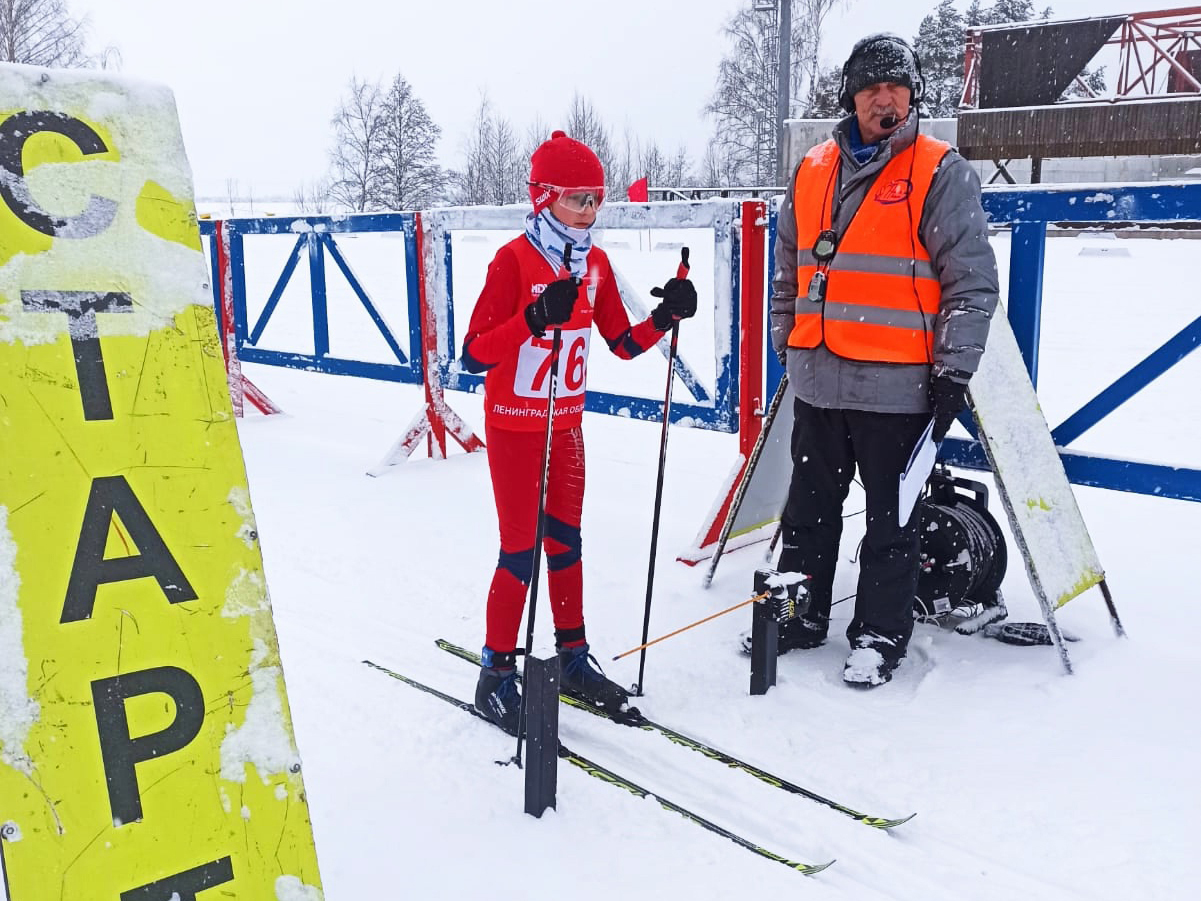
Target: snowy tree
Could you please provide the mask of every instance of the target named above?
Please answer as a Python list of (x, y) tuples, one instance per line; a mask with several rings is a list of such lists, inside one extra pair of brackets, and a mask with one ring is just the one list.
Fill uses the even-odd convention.
[(625, 200), (627, 186), (643, 175), (639, 170), (639, 156), (638, 141), (627, 126), (620, 141), (614, 145), (612, 169), (606, 169), (606, 180), (613, 194), (613, 199)]
[(963, 88), (964, 76), (964, 53), (965, 31), (963, 18), (956, 8), (953, 0), (941, 0), (936, 10), (923, 19), (914, 42), (914, 48), (921, 62), (925, 88), (924, 112), (935, 117), (948, 117), (956, 115)]
[(642, 143), (626, 129), (622, 147), (614, 153), (614, 169), (606, 171), (606, 178), (613, 193), (613, 199), (624, 199), (626, 188), (635, 180), (646, 177), (650, 187), (683, 187), (692, 177), (689, 155), (686, 147), (681, 144), (674, 153), (669, 155), (654, 141)]
[(646, 177), (649, 185), (662, 186), (666, 174), (667, 162), (665, 157), (656, 142), (651, 142), (640, 155), (639, 162), (639, 174)]
[(93, 61), (96, 66), (102, 70), (119, 71), (123, 68), (123, 57), (119, 47), (112, 45), (105, 47)]
[(382, 116), (384, 99), (379, 86), (352, 78), (348, 88), (348, 94), (341, 102), (331, 122), (334, 134), (334, 144), (331, 154), (330, 177), (330, 197), (339, 205), (354, 212), (362, 212), (370, 209), (373, 198), (379, 196), (379, 160), (383, 139), (384, 122)]
[(686, 147), (682, 143), (673, 155), (667, 159), (662, 184), (666, 187), (682, 187), (688, 179), (690, 162)]
[(738, 172), (738, 165), (727, 156), (723, 146), (716, 139), (712, 139), (708, 144), (700, 165), (699, 181), (706, 186), (727, 186), (735, 184), (739, 181)]
[[(704, 111), (716, 119), (715, 140), (719, 146), (718, 158), (733, 169), (735, 181), (741, 184), (770, 182), (775, 178), (779, 66), (777, 21), (774, 13), (764, 14), (749, 7), (735, 12), (724, 30), (732, 46), (719, 65), (716, 90)], [(790, 0), (792, 13), (790, 43), (790, 93), (787, 114), (792, 116), (814, 105), (813, 93), (819, 87), (814, 75), (819, 72), (820, 33), (828, 13), (840, 0)]]
[(442, 197), (445, 185), (443, 170), (436, 162), (436, 145), (442, 130), (434, 122), (406, 79), (398, 73), (382, 100), (379, 111), (380, 122), (374, 176), (369, 194), (369, 204), (376, 209), (399, 210), (424, 209), (437, 203)]
[(801, 52), (798, 66), (804, 74), (804, 92), (797, 90), (801, 85), (794, 86), (793, 95), (806, 97), (806, 107), (814, 107), (820, 78), (820, 60), (821, 40), (826, 18), (836, 5), (850, 6), (850, 0), (798, 0), (794, 5), (794, 17), (800, 16), (799, 28), (794, 24), (794, 32), (798, 37)]
[(1059, 99), (1076, 98), (1087, 98), (1100, 96), (1108, 93), (1108, 88), (1105, 70), (1105, 66), (1100, 66), (1095, 71), (1086, 66), (1078, 77), (1079, 81), (1074, 81)]
[(87, 18), (77, 19), (70, 15), (65, 0), (0, 0), (0, 61), (50, 67), (79, 68), (93, 65), (93, 60), (86, 54)]
[(484, 94), (481, 98), (471, 133), (467, 136), (463, 168), (450, 172), (453, 202), (462, 205), (471, 205), (488, 203), (488, 194), (485, 157), (490, 151), (494, 126), (489, 99)]
[(330, 201), (329, 182), (323, 179), (317, 179), (299, 184), (293, 191), (292, 200), (298, 214), (305, 215), (322, 215), (329, 211)]
[(467, 139), (463, 169), (450, 173), (453, 202), (466, 205), (479, 204), (503, 204), (520, 202), (528, 197), (527, 184), (529, 168), (528, 157), (519, 145), (518, 137), (511, 123), (507, 120), (494, 114), (489, 99), (485, 93), (481, 98), (471, 133)]
[(573, 96), (563, 129), (567, 135), (588, 145), (597, 155), (607, 176), (614, 171), (616, 160), (608, 128), (604, 123), (599, 113), (589, 100), (577, 92)]
[(846, 113), (841, 107), (839, 100), (841, 85), (841, 66), (837, 65), (819, 71), (816, 84), (811, 94), (810, 102), (803, 113), (806, 118), (823, 118), (834, 119), (843, 117)]
[(715, 118), (715, 153), (732, 180), (721, 184), (760, 182), (764, 172), (774, 174), (776, 151), (776, 109), (778, 64), (775, 23), (745, 7), (734, 14), (724, 31), (733, 45), (719, 65), (716, 90), (704, 111)]
[(526, 129), (522, 154), (527, 166), (526, 174), (528, 177), (528, 164), (534, 152), (544, 141), (548, 139), (553, 130), (542, 118), (541, 115), (536, 115), (534, 120)]
[(492, 203), (517, 203), (528, 197), (528, 158), (523, 155), (518, 136), (513, 126), (508, 120), (501, 118), (496, 121), (491, 154), (486, 170), (493, 192)]
[[(988, 12), (984, 24), (1001, 24), (1032, 21), (1039, 17), (1035, 10), (1033, 0), (995, 0)], [(1047, 7), (1044, 13), (1044, 17), (1051, 13), (1051, 8)]]

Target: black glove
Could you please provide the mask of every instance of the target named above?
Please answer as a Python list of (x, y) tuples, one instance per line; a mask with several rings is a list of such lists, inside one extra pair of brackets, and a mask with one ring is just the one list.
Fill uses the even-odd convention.
[(563, 278), (550, 283), (535, 301), (531, 302), (525, 309), (525, 318), (531, 333), (541, 338), (548, 326), (562, 325), (571, 318), (573, 306), (578, 296), (578, 288), (579, 280), (575, 278)]
[(658, 331), (665, 331), (671, 328), (673, 322), (692, 317), (697, 311), (697, 292), (689, 279), (673, 278), (666, 282), (662, 288), (656, 287), (651, 290), (651, 295), (663, 299), (651, 314), (652, 322)]
[(935, 442), (941, 442), (945, 437), (951, 425), (967, 405), (967, 384), (971, 374), (949, 370), (936, 375), (930, 380), (929, 393), (929, 400), (934, 419), (932, 437)]

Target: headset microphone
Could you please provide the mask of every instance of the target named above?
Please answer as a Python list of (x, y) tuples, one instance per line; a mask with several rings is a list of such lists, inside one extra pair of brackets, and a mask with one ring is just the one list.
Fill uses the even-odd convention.
[(898, 118), (893, 115), (882, 117), (880, 121), (880, 126), (885, 129), (893, 129), (898, 123)]

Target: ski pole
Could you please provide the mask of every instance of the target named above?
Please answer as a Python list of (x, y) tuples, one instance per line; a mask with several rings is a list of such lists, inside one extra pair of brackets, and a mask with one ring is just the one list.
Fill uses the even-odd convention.
[[(551, 448), (553, 433), (553, 422), (560, 348), (562, 339), (560, 326), (556, 325), (553, 331), (551, 348), (545, 435), (542, 460), (532, 571), (529, 593), (525, 650), (526, 660), (523, 666), (523, 677), (529, 685), (528, 659), (533, 645), (537, 596), (541, 563), (542, 544), (545, 532), (545, 511), (548, 487)], [(520, 768), (522, 763), (522, 749), (525, 732), (527, 710), (526, 695), (523, 691), (519, 711), (516, 752), (511, 761)], [(562, 277), (571, 278), (570, 264), (573, 246), (568, 242), (564, 248)]]
[(756, 602), (766, 599), (770, 596), (770, 592), (763, 592), (748, 599), (676, 630), (649, 641), (644, 640), (643, 644), (615, 656), (611, 660), (616, 661), (637, 651), (643, 651), (650, 646), (714, 619)]
[[(663, 410), (656, 490), (651, 537), (642, 639), (643, 643), (635, 694), (642, 697), (646, 653), (645, 649), (648, 636), (661, 509), (671, 400), (679, 331), (679, 321), (673, 319), (668, 359), (667, 382)], [(687, 279), (690, 269), (688, 247), (682, 247), (676, 278)]]
[(775, 548), (782, 534), (782, 511), (781, 513), (781, 519), (777, 521), (777, 524), (772, 537), (766, 550), (764, 558), (765, 562), (771, 562)]

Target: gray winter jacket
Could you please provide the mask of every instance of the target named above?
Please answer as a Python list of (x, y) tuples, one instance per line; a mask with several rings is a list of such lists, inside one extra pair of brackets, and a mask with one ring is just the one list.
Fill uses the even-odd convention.
[[(999, 295), (996, 260), (987, 240), (986, 219), (981, 206), (979, 178), (967, 162), (952, 149), (943, 158), (937, 168), (920, 218), (918, 236), (930, 257), (943, 291), (936, 324), (933, 350), (934, 372), (946, 370), (969, 374), (976, 371)], [(823, 344), (811, 349), (788, 347), (786, 367), (792, 391), (802, 400), (814, 406), (896, 413), (928, 413), (930, 365), (865, 362), (838, 357)], [(834, 229), (841, 235), (887, 161), (913, 143), (917, 132), (916, 116), (912, 115), (890, 136), (873, 159), (860, 167), (850, 152), (849, 128), (853, 117), (844, 118), (834, 127), (833, 136), (841, 151), (842, 166), (837, 180), (841, 201)], [(798, 254), (793, 192), (795, 170), (778, 216), (770, 316), (773, 347), (780, 356), (796, 321)]]

